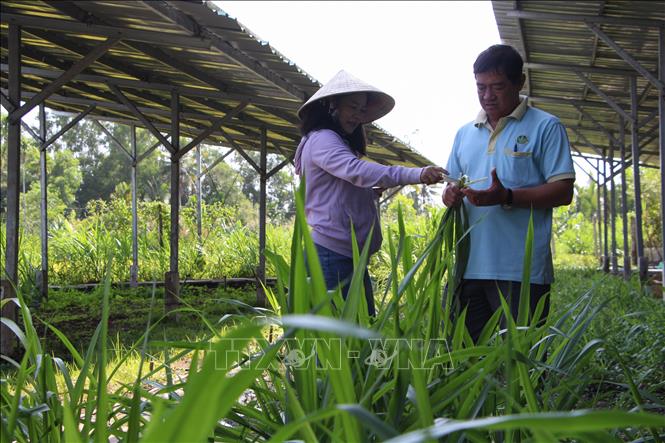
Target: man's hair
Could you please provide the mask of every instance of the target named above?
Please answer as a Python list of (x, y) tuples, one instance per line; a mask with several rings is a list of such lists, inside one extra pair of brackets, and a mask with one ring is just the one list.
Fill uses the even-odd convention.
[(519, 85), (522, 80), (523, 59), (514, 47), (508, 45), (498, 44), (490, 47), (479, 54), (473, 66), (474, 74), (493, 72), (505, 74), (509, 81), (515, 85)]
[[(363, 124), (359, 124), (352, 134), (346, 134), (342, 129), (338, 122), (332, 117), (329, 111), (330, 102), (326, 97), (309, 105), (302, 111), (302, 120), (300, 126), (300, 131), (303, 136), (314, 130), (327, 129), (335, 131), (355, 151), (361, 155), (365, 155), (367, 142)], [(336, 97), (343, 97), (341, 95)]]

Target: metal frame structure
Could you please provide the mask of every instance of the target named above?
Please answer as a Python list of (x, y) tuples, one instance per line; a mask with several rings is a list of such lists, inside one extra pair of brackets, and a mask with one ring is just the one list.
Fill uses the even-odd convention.
[[(297, 108), (322, 85), (265, 42), (257, 40), (249, 30), (214, 5), (203, 0), (185, 1), (79, 1), (5, 0), (0, 5), (0, 72), (2, 105), (9, 113), (8, 135), (6, 231), (7, 237), (2, 292), (2, 298), (13, 297), (17, 281), (19, 221), (20, 140), (22, 127), (39, 142), (41, 153), (42, 213), (42, 266), (39, 283), (44, 296), (48, 287), (48, 248), (46, 226), (46, 148), (84, 117), (131, 124), (131, 146), (127, 147), (111, 136), (112, 142), (125, 152), (131, 165), (133, 254), (131, 281), (135, 285), (138, 269), (136, 203), (136, 167), (155, 149), (162, 145), (171, 157), (171, 198), (170, 269), (165, 275), (165, 308), (175, 307), (179, 286), (178, 265), (180, 160), (191, 150), (197, 149), (197, 180), (199, 193), (201, 176), (232, 152), (240, 154), (256, 171), (260, 181), (258, 280), (265, 280), (266, 191), (269, 178), (292, 160), (299, 141)], [(432, 163), (409, 146), (376, 125), (368, 126), (367, 156), (373, 161), (390, 165), (424, 166)], [(46, 141), (44, 106), (76, 115), (72, 121)], [(199, 143), (204, 142), (231, 147), (229, 152), (202, 171)], [(135, 131), (136, 126), (146, 128), (158, 142), (146, 152), (137, 153)], [(20, 119), (37, 106), (40, 110), (39, 135)], [(267, 153), (280, 154), (286, 159), (271, 171), (267, 169)], [(2, 333), (2, 353), (9, 355), (11, 333)], [(8, 302), (4, 307), (3, 316), (16, 319), (16, 306)], [(248, 154), (251, 150), (260, 154), (258, 164)], [(265, 302), (259, 284), (258, 303)], [(180, 147), (181, 136), (192, 140)]]
[[(654, 167), (661, 170), (661, 219), (665, 228), (665, 127), (665, 1), (636, 1), (596, 0), (580, 2), (514, 0), (492, 2), (500, 35), (503, 41), (516, 47), (524, 57), (527, 80), (524, 91), (532, 104), (559, 117), (567, 129), (576, 162), (584, 161), (598, 176), (590, 178), (599, 186), (598, 219), (602, 219), (603, 255), (603, 269), (618, 273), (615, 219), (617, 215), (615, 176), (620, 175), (621, 191), (621, 216), (623, 220), (623, 274), (628, 279), (630, 275), (630, 253), (628, 249), (627, 212), (631, 209), (635, 211), (634, 247), (639, 275), (644, 280), (648, 272), (644, 251), (640, 176), (639, 168)], [(632, 165), (635, 207), (628, 209), (625, 170)], [(661, 256), (665, 258), (665, 241), (659, 246)], [(660, 279), (665, 286), (665, 269)], [(607, 188), (609, 182), (610, 196), (608, 205)]]

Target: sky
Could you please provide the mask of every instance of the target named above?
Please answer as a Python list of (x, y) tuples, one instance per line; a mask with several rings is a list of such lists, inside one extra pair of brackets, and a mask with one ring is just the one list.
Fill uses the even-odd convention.
[(396, 101), (395, 109), (376, 123), (389, 132), (405, 141), (435, 164), (445, 166), (457, 128), (474, 119), (480, 108), (476, 94), (472, 65), (479, 53), (491, 45), (501, 42), (490, 2), (450, 1), (382, 1), (376, 2), (354, 1), (307, 2), (257, 1), (216, 1), (218, 6), (241, 23), (258, 38), (268, 42), (275, 49), (321, 83), (325, 83), (342, 69), (392, 95)]

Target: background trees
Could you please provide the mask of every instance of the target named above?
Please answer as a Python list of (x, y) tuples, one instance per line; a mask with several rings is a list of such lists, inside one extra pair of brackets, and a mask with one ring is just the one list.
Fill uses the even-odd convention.
[[(87, 208), (96, 201), (108, 201), (113, 196), (129, 199), (130, 162), (126, 153), (115, 143), (114, 139), (129, 149), (131, 127), (102, 121), (106, 132), (93, 120), (83, 120), (47, 149), (47, 160), (49, 204), (49, 218), (54, 221), (63, 216), (86, 217)], [(204, 174), (201, 181), (203, 202), (207, 205), (215, 203), (234, 208), (239, 222), (251, 229), (257, 226), (260, 180), (252, 167), (237, 153), (233, 153), (210, 170), (205, 169), (229, 150), (225, 147), (202, 145), (201, 152)], [(553, 235), (555, 244), (555, 257), (591, 257), (600, 255), (597, 215), (597, 187), (593, 184), (577, 186), (572, 205), (554, 209)], [(23, 219), (22, 226), (27, 229), (38, 229), (40, 195), (38, 143), (24, 132), (22, 154), (23, 171), (21, 181)], [(162, 148), (157, 148), (138, 164), (138, 199), (144, 202), (161, 202), (168, 205), (169, 185), (169, 157)], [(660, 200), (660, 170), (641, 168), (643, 212), (643, 227), (645, 246), (659, 256), (662, 243)], [(289, 224), (294, 214), (293, 188), (297, 181), (292, 167), (288, 165), (270, 178), (267, 197), (268, 220), (274, 224)], [(406, 214), (424, 214), (433, 206), (439, 205), (441, 188), (410, 186), (403, 189), (396, 197)], [(181, 202), (184, 208), (196, 204), (196, 151), (191, 151), (181, 159)], [(6, 114), (2, 114), (0, 122), (2, 126), (0, 141), (0, 217), (4, 214), (6, 191)], [(47, 111), (47, 137), (51, 136), (70, 120), (70, 116)], [(152, 147), (156, 141), (148, 131), (137, 127), (136, 136), (139, 155)], [(616, 218), (617, 242), (617, 256), (623, 253), (622, 218)], [(628, 208), (634, 205), (632, 172), (629, 168), (627, 172)], [(394, 207), (385, 202), (382, 215), (385, 222), (395, 218)], [(269, 170), (279, 164), (284, 158), (270, 154), (267, 159)], [(617, 178), (617, 210), (621, 208), (620, 185)], [(259, 156), (257, 152), (247, 152), (258, 164)]]

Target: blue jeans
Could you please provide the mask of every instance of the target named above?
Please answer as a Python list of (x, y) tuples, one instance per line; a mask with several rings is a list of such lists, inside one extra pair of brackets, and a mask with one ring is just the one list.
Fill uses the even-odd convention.
[[(315, 244), (326, 284), (328, 290), (335, 289), (342, 283), (342, 297), (346, 300), (352, 275), (354, 270), (352, 258), (342, 255), (320, 245)], [(375, 316), (375, 307), (372, 286), (368, 270), (366, 267), (363, 279), (369, 316)]]

